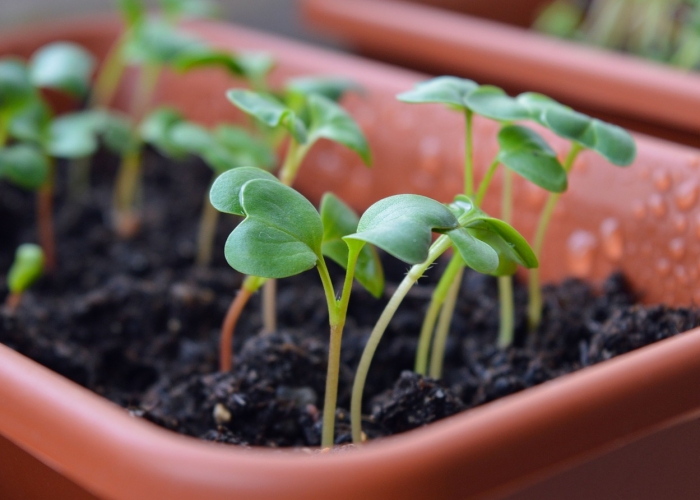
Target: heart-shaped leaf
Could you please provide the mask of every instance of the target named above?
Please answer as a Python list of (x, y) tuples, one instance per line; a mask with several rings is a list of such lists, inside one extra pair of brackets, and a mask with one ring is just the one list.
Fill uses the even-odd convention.
[(206, 45), (201, 40), (177, 30), (174, 26), (161, 19), (148, 19), (134, 27), (124, 47), (124, 57), (130, 63), (136, 65), (148, 65), (159, 66), (174, 65), (181, 59), (192, 53), (197, 54), (206, 49)]
[(155, 110), (145, 117), (140, 127), (139, 134), (144, 142), (153, 146), (166, 156), (173, 158), (181, 158), (186, 155), (188, 151), (172, 141), (170, 137), (171, 129), (177, 124), (181, 123), (184, 119), (183, 115), (178, 111), (172, 108), (163, 107)]
[(308, 107), (310, 123), (308, 129), (308, 142), (312, 144), (321, 137), (341, 144), (356, 152), (367, 166), (371, 165), (372, 160), (369, 146), (361, 130), (352, 117), (336, 103), (320, 95), (313, 94), (308, 97)]
[(251, 82), (259, 87), (263, 86), (265, 79), (273, 68), (275, 63), (274, 59), (268, 53), (260, 52), (245, 51), (238, 54), (238, 62), (247, 80)]
[(488, 274), (495, 272), (499, 265), (499, 257), (497, 252), (488, 244), (476, 238), (465, 228), (457, 228), (446, 233), (466, 264), (477, 272)]
[(484, 85), (477, 88), (471, 92), (466, 97), (466, 104), (473, 112), (491, 119), (502, 121), (509, 121), (522, 120), (530, 118), (530, 111), (515, 99), (509, 96), (500, 88), (488, 85)]
[[(502, 251), (508, 259), (513, 261), (527, 268), (534, 268), (538, 267), (538, 260), (531, 247), (522, 235), (509, 224), (496, 218), (489, 217), (484, 215), (476, 218), (468, 222), (465, 226), (476, 237), (489, 244), (500, 253)], [(491, 235), (485, 237), (483, 232), (490, 233), (499, 237), (505, 243), (505, 247), (499, 249), (502, 245), (494, 244)]]
[(401, 101), (409, 103), (439, 103), (446, 104), (461, 109), (467, 109), (467, 96), (479, 87), (477, 83), (471, 80), (448, 76), (441, 76), (415, 85), (414, 89), (400, 94), (396, 97)]
[(295, 275), (312, 268), (322, 256), (321, 249), (323, 234), (323, 227), (320, 215), (309, 201), (296, 191), (275, 180), (255, 179), (245, 183), (240, 191), (240, 202), (246, 217), (244, 221), (236, 227), (227, 240), (225, 247), (225, 255), (228, 263), (235, 269), (245, 274), (274, 279)]
[(556, 108), (561, 108), (570, 109), (547, 96), (539, 93), (529, 92), (519, 94), (516, 98), (519, 104), (526, 108), (529, 112), (531, 119), (543, 125), (543, 114), (547, 109)]
[(284, 127), (294, 138), (298, 143), (302, 144), (307, 141), (307, 131), (305, 126), (292, 110), (271, 96), (243, 89), (232, 89), (227, 92), (227, 98), (237, 107), (247, 114), (255, 118), (271, 128)]
[(243, 185), (252, 180), (261, 179), (279, 182), (275, 176), (263, 170), (253, 167), (241, 167), (235, 169), (229, 170), (223, 173), (216, 178), (210, 190), (210, 201), (213, 207), (222, 212), (243, 216), (245, 213), (240, 201), (240, 193)]
[[(323, 255), (327, 256), (345, 269), (347, 268), (349, 252), (348, 246), (342, 238), (356, 232), (359, 218), (355, 212), (341, 200), (331, 193), (326, 193), (321, 200), (320, 212), (324, 230), (322, 248)], [(380, 259), (376, 251), (372, 246), (365, 245), (359, 253), (355, 270), (355, 279), (373, 295), (378, 298), (382, 295), (384, 284), (384, 277)]]
[(44, 266), (44, 254), (42, 248), (38, 245), (26, 243), (19, 246), (16, 251), (15, 258), (7, 276), (7, 282), (8, 288), (11, 293), (20, 294), (26, 290), (42, 275)]
[(30, 99), (25, 105), (15, 111), (11, 116), (8, 128), (10, 136), (20, 141), (32, 142), (36, 144), (42, 144), (45, 142), (51, 117), (51, 111), (42, 99)]
[(596, 141), (596, 136), (593, 125), (593, 119), (586, 115), (563, 107), (553, 107), (545, 110), (542, 116), (544, 125), (555, 133), (561, 137), (577, 142), (590, 149), (595, 149)]
[(24, 189), (32, 191), (36, 190), (42, 186), (46, 181), (49, 173), (49, 163), (47, 158), (38, 147), (27, 144), (16, 144), (0, 149), (0, 179), (5, 178), (14, 184)]
[(56, 42), (45, 46), (34, 53), (29, 63), (29, 72), (32, 83), (37, 87), (56, 89), (67, 93), (77, 98), (81, 98), (86, 95), (90, 87), (91, 77), (96, 65), (95, 57), (79, 45), (68, 42)]
[(52, 121), (49, 128), (49, 137), (46, 147), (49, 154), (54, 157), (71, 159), (82, 158), (93, 155), (99, 147), (98, 136), (102, 129), (101, 115), (89, 112), (78, 112), (64, 115)]
[(531, 182), (549, 191), (559, 193), (567, 190), (567, 174), (557, 158), (556, 154), (541, 136), (529, 128), (517, 125), (510, 125), (502, 128), (497, 136), (500, 148), (498, 159), (508, 168), (514, 171)]
[(106, 147), (115, 154), (123, 155), (140, 147), (139, 140), (133, 133), (133, 124), (128, 116), (114, 111), (101, 110), (96, 112), (101, 113), (99, 131)]
[(388, 197), (372, 205), (361, 217), (356, 233), (346, 236), (345, 240), (359, 240), (373, 244), (399, 259), (410, 264), (419, 264), (427, 259), (430, 245), (432, 232), (446, 232), (459, 226), (457, 219), (446, 206), (434, 200), (420, 195), (405, 194)]
[(36, 95), (35, 91), (32, 85), (27, 67), (21, 60), (12, 58), (6, 58), (0, 61), (0, 112), (4, 114), (21, 107), (25, 105), (27, 101)]

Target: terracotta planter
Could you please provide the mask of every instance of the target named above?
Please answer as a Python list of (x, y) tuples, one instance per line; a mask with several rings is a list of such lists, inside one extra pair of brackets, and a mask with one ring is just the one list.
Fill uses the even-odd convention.
[[(142, 499), (176, 499), (461, 498), (506, 494), (597, 456), (602, 457), (526, 492), (542, 499), (562, 482), (575, 488), (582, 472), (595, 486), (618, 482), (618, 471), (652, 477), (645, 467), (659, 463), (659, 440), (670, 435), (696, 460), (698, 424), (691, 420), (700, 408), (700, 328), (406, 434), (376, 442), (350, 452), (315, 455), (214, 445), (174, 434), (128, 415), (125, 411), (0, 345), (0, 497), (45, 496), (48, 488), (52, 498), (77, 498), (88, 493), (107, 498)], [(700, 301), (698, 279), (700, 256), (700, 213), (698, 175), (700, 151), (639, 136), (639, 160), (627, 171), (606, 165), (594, 154), (584, 154), (574, 169), (571, 191), (563, 198), (545, 252), (545, 280), (573, 273), (596, 281), (615, 268), (623, 269), (648, 302), (663, 300), (677, 305)], [(314, 200), (330, 189), (362, 209), (381, 196), (402, 192), (428, 193), (448, 201), (460, 179), (462, 130), (459, 117), (438, 106), (410, 106), (396, 102), (394, 95), (426, 77), (353, 57), (339, 55), (220, 24), (197, 23), (190, 28), (223, 47), (268, 50), (281, 62), (274, 78), (313, 73), (349, 75), (367, 88), (364, 96), (350, 96), (345, 103), (366, 130), (375, 154), (375, 169), (367, 171), (353, 155), (326, 143), (312, 155), (297, 186)], [(182, 78), (165, 78), (160, 99), (180, 104), (190, 115), (211, 122), (236, 117), (222, 95), (233, 83), (220, 72), (202, 72)], [(26, 54), (49, 40), (70, 38), (103, 54), (120, 27), (113, 21), (94, 19), (5, 36), (0, 41), (0, 51)], [(541, 191), (518, 184), (518, 226), (528, 236), (543, 198)], [(476, 125), (477, 162), (482, 169), (495, 147), (493, 123), (479, 120)], [(698, 487), (696, 474), (671, 479), (677, 487)], [(678, 446), (673, 448), (673, 458), (693, 464)], [(619, 463), (618, 470), (599, 466), (612, 459)], [(563, 150), (564, 143), (547, 136), (556, 147)]]
[(423, 1), (427, 4), (458, 8), (464, 12), (493, 19), (488, 20), (414, 3), (383, 0), (360, 0), (353, 2), (338, 0), (304, 0), (305, 17), (313, 25), (335, 37), (348, 42), (365, 54), (387, 61), (434, 74), (453, 74), (501, 86), (515, 93), (526, 91), (542, 92), (589, 113), (641, 132), (696, 146), (700, 139), (700, 74), (687, 72), (644, 60), (549, 37), (532, 32), (522, 27), (510, 26), (492, 21), (514, 22), (526, 27), (525, 19), (532, 19), (542, 2), (525, 1), (509, 8), (510, 2), (484, 2), (477, 0), (454, 2), (447, 0)]

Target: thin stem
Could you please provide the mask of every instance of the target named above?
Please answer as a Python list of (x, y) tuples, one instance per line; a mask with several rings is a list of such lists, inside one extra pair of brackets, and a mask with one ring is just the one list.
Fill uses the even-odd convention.
[(68, 176), (68, 198), (74, 202), (80, 200), (89, 190), (90, 183), (91, 157), (85, 157), (72, 160), (69, 165)]
[(205, 194), (202, 206), (202, 211), (199, 225), (196, 264), (200, 267), (208, 267), (211, 262), (213, 251), (214, 242), (216, 234), (217, 223), (219, 218), (219, 213), (212, 205), (209, 199), (209, 188)]
[(130, 103), (130, 113), (135, 122), (140, 122), (142, 118), (146, 115), (151, 105), (162, 71), (161, 66), (151, 65), (146, 65), (141, 68), (141, 72), (135, 94)]
[[(542, 308), (543, 303), (540, 286), (539, 271), (538, 267), (530, 270), (528, 287), (529, 291), (528, 316), (528, 327), (531, 332), (535, 331), (538, 327), (541, 320)], [(561, 195), (560, 193), (550, 193), (540, 216), (533, 244), (533, 250), (538, 260), (540, 260), (543, 245), (547, 230), (556, 205)], [(570, 150), (563, 164), (564, 170), (569, 173), (578, 154), (583, 150), (582, 146), (575, 142), (573, 142)]]
[(335, 425), (335, 414), (337, 403), (342, 335), (345, 323), (356, 263), (361, 247), (350, 247), (347, 269), (341, 299), (337, 301), (323, 256), (319, 256), (318, 268), (326, 293), (326, 297), (331, 299), (328, 304), (329, 308), (330, 338), (328, 363), (324, 403), (322, 435), (322, 447), (330, 447), (334, 445)]
[(277, 280), (271, 279), (266, 281), (263, 287), (263, 331), (266, 333), (274, 333), (277, 329), (276, 301), (277, 285)]
[(415, 369), (416, 373), (423, 375), (427, 374), (430, 345), (438, 315), (452, 284), (455, 280), (460, 268), (464, 267), (464, 262), (459, 253), (455, 251), (448, 265), (440, 279), (432, 295), (431, 300), (422, 325), (418, 346), (415, 364)]
[(5, 305), (7, 309), (10, 314), (14, 314), (19, 306), (22, 298), (22, 294), (20, 293), (11, 292), (6, 299)]
[(134, 236), (138, 230), (140, 216), (136, 207), (137, 197), (140, 190), (142, 144), (137, 148), (128, 152), (123, 156), (118, 172), (115, 186), (114, 205), (115, 227), (117, 233), (123, 238), (129, 238)]
[[(515, 324), (514, 311), (513, 280), (512, 276), (498, 276), (498, 281), (500, 312), (499, 333), (499, 346), (504, 347), (511, 345), (513, 341)], [(504, 222), (510, 223), (512, 216), (512, 200), (513, 174), (511, 170), (505, 168), (502, 195), (501, 218)]]
[(309, 145), (301, 145), (292, 138), (290, 138), (289, 144), (283, 165), (278, 176), (280, 180), (284, 185), (291, 186), (295, 180), (302, 162), (309, 149)]
[(252, 277), (248, 276), (244, 281), (236, 296), (231, 303), (225, 317), (222, 327), (220, 336), (219, 357), (219, 367), (221, 372), (227, 372), (231, 370), (232, 364), (232, 345), (235, 329), (241, 314), (252, 294), (256, 292), (262, 284), (262, 278)]
[(442, 371), (447, 339), (449, 334), (451, 321), (453, 316), (461, 284), (464, 271), (464, 267), (460, 266), (456, 275), (453, 280), (446, 297), (441, 311), (433, 343), (430, 367), (430, 377), (437, 379), (442, 378)]
[(490, 165), (479, 186), (476, 196), (474, 200), (476, 206), (480, 206), (484, 198), (493, 177), (500, 162), (497, 157)]
[(427, 260), (423, 263), (412, 266), (408, 273), (401, 282), (383, 311), (374, 328), (366, 345), (357, 369), (352, 390), (351, 407), (351, 420), (353, 443), (360, 443), (362, 439), (361, 416), (363, 391), (370, 365), (379, 343), (387, 327), (405, 296), (415, 283), (434, 262), (437, 258), (449, 248), (451, 243), (447, 236), (442, 235), (431, 246)]
[(464, 165), (465, 169), (464, 174), (464, 195), (471, 197), (473, 192), (473, 129), (472, 125), (473, 119), (473, 114), (471, 110), (465, 108), (465, 154)]
[(44, 253), (45, 262), (44, 266), (47, 274), (51, 274), (55, 271), (57, 264), (55, 241), (55, 234), (53, 220), (53, 205), (55, 166), (52, 159), (48, 159), (49, 169), (46, 181), (39, 189), (36, 196), (37, 204), (37, 216), (39, 239), (41, 245)]
[(0, 113), (0, 147), (4, 146), (7, 142), (8, 136), (8, 118), (6, 113)]
[(499, 337), (498, 342), (500, 347), (506, 347), (511, 345), (514, 339), (514, 331), (515, 327), (514, 314), (513, 280), (512, 276), (498, 276), (498, 282), (500, 309), (500, 314)]
[(96, 79), (90, 98), (89, 108), (102, 107), (108, 107), (113, 100), (121, 80), (126, 67), (122, 54), (127, 34), (125, 33), (118, 38), (113, 44), (104, 60), (102, 67)]

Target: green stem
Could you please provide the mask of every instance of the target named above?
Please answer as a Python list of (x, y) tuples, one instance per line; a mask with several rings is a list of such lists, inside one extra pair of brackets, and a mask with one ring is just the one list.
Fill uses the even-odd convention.
[[(499, 346), (504, 347), (511, 345), (514, 338), (515, 320), (514, 316), (515, 312), (513, 290), (513, 280), (512, 276), (499, 276), (498, 280), (500, 311), (499, 336)], [(501, 219), (505, 222), (510, 223), (512, 216), (512, 200), (513, 174), (511, 170), (505, 168), (502, 196)]]
[(138, 147), (126, 153), (122, 158), (118, 172), (115, 186), (114, 205), (115, 224), (117, 232), (123, 237), (127, 238), (134, 235), (137, 229), (138, 223), (137, 197), (140, 190), (141, 166), (141, 162), (142, 144)]
[(285, 158), (285, 160), (278, 176), (283, 185), (292, 186), (295, 180), (302, 162), (311, 145), (301, 145), (292, 138), (290, 138), (288, 149)]
[(464, 266), (460, 266), (450, 286), (441, 311), (433, 343), (430, 367), (430, 377), (437, 379), (441, 378), (446, 344), (450, 329), (450, 327), (460, 288), (464, 271)]
[(202, 206), (202, 210), (198, 232), (198, 239), (196, 263), (198, 267), (208, 267), (211, 262), (216, 231), (219, 215), (219, 211), (213, 207), (209, 199), (209, 195), (210, 189), (208, 189), (205, 194)]
[(465, 169), (464, 174), (464, 191), (465, 195), (471, 197), (473, 192), (473, 125), (472, 127), (473, 119), (473, 114), (471, 110), (465, 108), (465, 154), (464, 165)]
[[(539, 326), (541, 320), (543, 301), (540, 287), (539, 268), (530, 269), (528, 286), (529, 290), (528, 319), (528, 327), (531, 332), (535, 331)], [(540, 216), (533, 244), (533, 250), (538, 260), (540, 260), (543, 245), (547, 230), (556, 205), (561, 195), (560, 193), (550, 193)], [(563, 165), (565, 172), (569, 173), (578, 154), (583, 150), (583, 146), (573, 141), (571, 148)]]
[(460, 269), (464, 266), (464, 262), (459, 252), (455, 251), (448, 265), (440, 279), (432, 295), (430, 304), (427, 311), (422, 326), (418, 346), (415, 364), (415, 372), (422, 375), (427, 375), (430, 346), (434, 330), (438, 315), (452, 284), (455, 280)]
[(336, 300), (333, 286), (323, 257), (319, 256), (317, 267), (319, 271), (328, 303), (330, 330), (330, 340), (323, 415), (322, 440), (321, 446), (325, 448), (333, 446), (335, 431), (335, 414), (337, 403), (342, 335), (346, 319), (356, 263), (362, 246), (350, 246), (349, 250), (347, 270), (340, 300)]
[(102, 67), (96, 79), (90, 98), (89, 108), (104, 107), (108, 107), (113, 100), (121, 80), (126, 67), (122, 54), (127, 34), (125, 33), (113, 44), (104, 60)]
[(383, 311), (374, 328), (366, 345), (357, 369), (352, 390), (351, 407), (351, 421), (353, 442), (358, 443), (362, 441), (361, 415), (363, 390), (372, 359), (387, 327), (405, 296), (415, 283), (434, 262), (442, 254), (452, 245), (447, 236), (442, 235), (431, 246), (427, 260), (422, 263), (413, 266), (401, 282)]
[(0, 113), (0, 147), (4, 147), (7, 142), (8, 138), (8, 127), (9, 121), (7, 113)]
[(497, 157), (490, 165), (479, 186), (476, 196), (474, 200), (476, 206), (480, 206), (484, 198), (493, 177), (500, 162)]
[(135, 122), (139, 123), (146, 114), (151, 106), (152, 102), (162, 70), (161, 66), (151, 65), (144, 65), (141, 69), (141, 71), (136, 92), (130, 104), (130, 113)]

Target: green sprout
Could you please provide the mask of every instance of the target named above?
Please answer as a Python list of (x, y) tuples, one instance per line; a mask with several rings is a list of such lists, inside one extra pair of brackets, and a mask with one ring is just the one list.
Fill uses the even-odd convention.
[[(381, 267), (377, 254), (362, 242), (344, 237), (357, 229), (357, 215), (334, 195), (325, 194), (320, 215), (310, 202), (293, 189), (283, 184), (272, 175), (257, 168), (242, 167), (225, 172), (216, 179), (211, 190), (211, 204), (220, 211), (245, 217), (228, 238), (225, 247), (226, 260), (235, 270), (260, 279), (275, 279), (289, 277), (316, 267), (321, 278), (329, 312), (330, 334), (329, 356), (323, 419), (322, 446), (326, 447), (334, 445), (334, 425), (339, 373), (341, 340), (354, 277), (375, 296), (381, 295), (384, 283)], [(336, 300), (336, 293), (323, 255), (328, 256), (347, 270), (340, 297)], [(248, 293), (245, 288), (238, 293)]]
[[(360, 220), (357, 233), (345, 237), (345, 241), (358, 240), (370, 243), (412, 266), (393, 294), (374, 327), (360, 360), (353, 385), (351, 401), (351, 419), (353, 442), (362, 442), (361, 412), (364, 387), (373, 356), (386, 329), (402, 301), (412, 287), (445, 251), (453, 247), (465, 264), (481, 273), (494, 273), (500, 267), (513, 261), (529, 267), (537, 267), (537, 259), (525, 239), (510, 225), (500, 220), (490, 217), (478, 208), (468, 196), (458, 195), (449, 207), (419, 195), (398, 195), (381, 200), (373, 205), (365, 212)], [(431, 244), (431, 232), (442, 234)]]
[[(516, 100), (529, 110), (531, 119), (563, 138), (569, 140), (571, 145), (563, 164), (566, 174), (570, 172), (580, 152), (588, 149), (597, 153), (616, 166), (628, 166), (635, 160), (636, 148), (634, 140), (628, 132), (620, 127), (610, 124), (575, 111), (544, 95), (533, 93), (526, 93), (518, 96)], [(531, 331), (536, 330), (540, 324), (542, 311), (542, 298), (538, 269), (530, 270), (529, 285), (528, 324)], [(548, 197), (540, 216), (533, 243), (533, 247), (538, 258), (540, 257), (549, 222), (561, 193), (552, 192)]]
[[(463, 114), (465, 118), (464, 196), (473, 196), (475, 204), (481, 205), (499, 164), (505, 165), (501, 219), (510, 222), (511, 192), (511, 172), (515, 172), (537, 185), (554, 192), (561, 192), (567, 188), (566, 175), (554, 152), (534, 130), (518, 125), (512, 125), (513, 121), (528, 119), (530, 114), (528, 109), (497, 87), (486, 85), (481, 86), (471, 80), (442, 76), (419, 84), (412, 90), (398, 95), (399, 100), (411, 103), (438, 103)], [(415, 367), (417, 373), (437, 378), (441, 376), (444, 351), (465, 265), (459, 253), (455, 252), (440, 280), (434, 292), (421, 329)], [(502, 125), (498, 135), (499, 149), (474, 194), (472, 121), (475, 114), (497, 121)], [(514, 308), (511, 275), (515, 273), (519, 264), (531, 267), (521, 261), (504, 258), (506, 249), (502, 249), (501, 265), (490, 274), (498, 276), (499, 292), (501, 298), (499, 344), (505, 346), (512, 344), (514, 334)]]
[(52, 272), (56, 265), (54, 234), (52, 218), (53, 206), (54, 158), (70, 158), (74, 147), (80, 145), (80, 135), (72, 125), (70, 114), (54, 118), (39, 90), (44, 89), (53, 89), (77, 99), (83, 98), (89, 87), (95, 60), (91, 54), (75, 44), (66, 42), (55, 42), (41, 48), (34, 53), (28, 62), (13, 58), (0, 59), (0, 178), (5, 178), (23, 188), (37, 192), (37, 214), (39, 237), (45, 254), (47, 271)]
[[(347, 84), (338, 80), (333, 83), (328, 79), (308, 79), (306, 84), (316, 90), (304, 95), (299, 87), (287, 90), (286, 94), (294, 108), (270, 94), (241, 89), (232, 89), (227, 94), (229, 101), (256, 121), (262, 129), (268, 131), (268, 139), (275, 144), (287, 139), (287, 147), (283, 163), (278, 172), (278, 178), (283, 185), (292, 186), (304, 159), (311, 148), (321, 139), (331, 140), (343, 145), (356, 152), (368, 167), (371, 163), (371, 155), (367, 141), (352, 117), (330, 98), (339, 98)], [(222, 326), (220, 360), (220, 371), (229, 371), (231, 367), (231, 343), (239, 317), (250, 297), (264, 285), (263, 302), (263, 318), (264, 330), (270, 332), (276, 329), (275, 282), (265, 277), (249, 275), (245, 279), (229, 308)], [(327, 96), (314, 92), (322, 88)], [(312, 81), (318, 82), (311, 86)]]
[(6, 302), (6, 306), (11, 312), (16, 310), (20, 303), (24, 292), (29, 288), (40, 278), (43, 273), (45, 260), (43, 251), (40, 246), (33, 244), (26, 243), (19, 246), (16, 251), (15, 258), (7, 276), (7, 285), (9, 292)]

